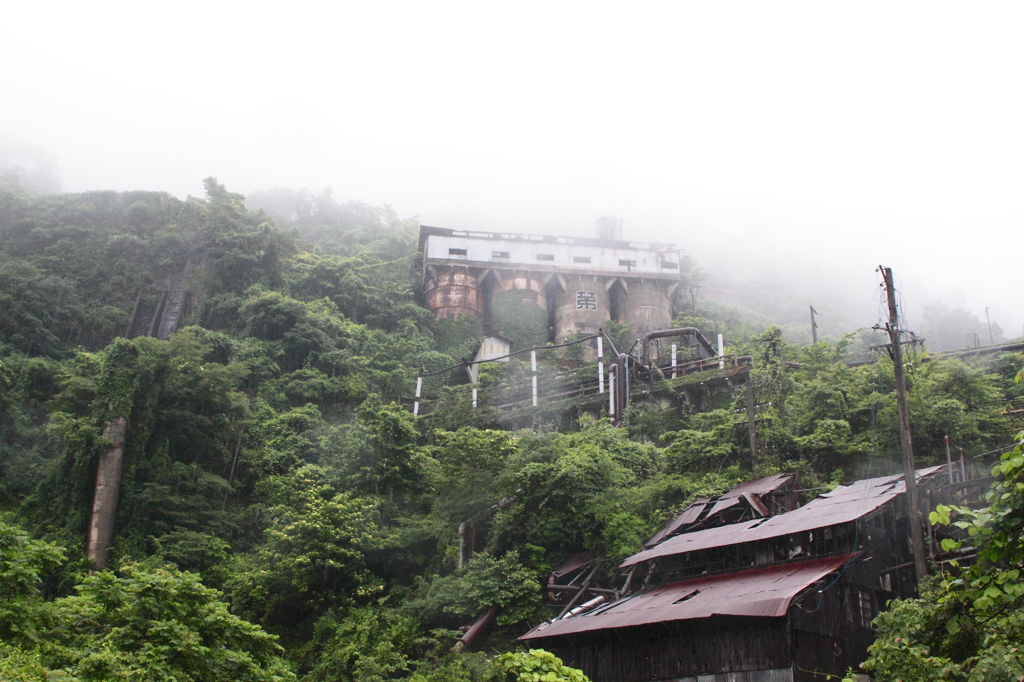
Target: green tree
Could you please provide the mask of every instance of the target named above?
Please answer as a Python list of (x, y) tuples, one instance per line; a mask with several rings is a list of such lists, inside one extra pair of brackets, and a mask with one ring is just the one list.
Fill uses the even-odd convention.
[(49, 603), (46, 616), (49, 628), (40, 647), (42, 659), (49, 667), (67, 669), (80, 680), (120, 680), (201, 681), (219, 679), (272, 682), (294, 679), (280, 655), (284, 652), (272, 635), (230, 613), (219, 593), (203, 585), (197, 575), (168, 568), (147, 568), (129, 565), (117, 573), (105, 571), (85, 579), (78, 587), (78, 594)]
[[(971, 682), (1017, 679), (1024, 675), (1024, 584), (1021, 580), (1024, 562), (1024, 432), (1018, 435), (1019, 445), (1002, 457), (992, 470), (997, 479), (987, 497), (987, 506), (978, 510), (940, 505), (930, 518), (932, 523), (961, 529), (977, 552), (976, 562), (961, 570), (953, 560), (953, 570), (926, 584), (920, 599), (899, 602), (876, 619), (878, 637), (869, 650), (871, 656), (864, 665), (881, 682), (906, 682), (923, 679), (961, 680)], [(944, 551), (956, 550), (964, 543), (948, 537), (941, 542)]]
[(532, 649), (527, 652), (511, 652), (500, 655), (494, 661), (488, 677), (488, 681), (501, 682), (589, 682), (589, 678), (580, 670), (564, 665), (561, 659), (543, 649)]
[(249, 554), (235, 556), (233, 574), (227, 586), (235, 607), (239, 612), (276, 630), (289, 631), (299, 627), (311, 627), (312, 622), (329, 608), (363, 601), (379, 592), (382, 586), (365, 566), (365, 553), (377, 543), (374, 503), (345, 493), (339, 493), (322, 481), (322, 475), (315, 467), (300, 467), (286, 476), (269, 478), (264, 487), (270, 499), (277, 503), (267, 509), (270, 524), (264, 533), (264, 540)]
[(455, 627), (471, 622), (495, 605), (500, 609), (497, 622), (502, 625), (515, 625), (536, 616), (540, 597), (540, 584), (536, 572), (521, 563), (516, 552), (511, 551), (499, 557), (482, 554), (475, 557), (460, 571), (447, 576), (435, 576), (421, 583), (418, 596), (410, 606), (420, 612), (427, 623)]
[(41, 587), (44, 577), (55, 569), (65, 558), (62, 550), (53, 544), (32, 539), (20, 528), (0, 521), (0, 642), (32, 643), (38, 640), (38, 611), (42, 602)]

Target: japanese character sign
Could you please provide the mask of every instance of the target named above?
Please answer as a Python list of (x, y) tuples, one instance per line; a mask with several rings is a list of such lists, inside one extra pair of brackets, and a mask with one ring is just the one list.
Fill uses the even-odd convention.
[(598, 310), (596, 293), (591, 291), (576, 291), (576, 310), (589, 310), (594, 311)]

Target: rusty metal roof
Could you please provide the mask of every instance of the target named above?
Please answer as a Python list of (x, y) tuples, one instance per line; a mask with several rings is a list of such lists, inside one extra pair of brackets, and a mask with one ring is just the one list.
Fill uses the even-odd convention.
[(645, 543), (645, 547), (656, 545), (658, 543), (667, 536), (671, 535), (677, 531), (680, 527), (696, 522), (704, 508), (711, 503), (709, 498), (703, 498), (696, 501), (674, 519), (668, 523), (649, 540)]
[(650, 539), (645, 543), (645, 547), (650, 547), (659, 543), (665, 538), (673, 535), (681, 528), (696, 522), (705, 508), (710, 505), (711, 509), (706, 515), (708, 519), (720, 512), (739, 504), (741, 498), (747, 500), (754, 512), (762, 516), (770, 515), (769, 511), (760, 500), (760, 496), (776, 491), (795, 479), (795, 474), (778, 474), (753, 481), (742, 483), (716, 498), (703, 498), (697, 500), (674, 519), (670, 521)]
[(795, 474), (789, 473), (778, 474), (752, 481), (739, 484), (728, 492), (722, 495), (722, 497), (736, 497), (748, 493), (759, 495), (763, 495), (777, 490), (790, 481), (794, 479)]
[[(659, 557), (689, 553), (695, 551), (774, 538), (849, 522), (863, 517), (904, 492), (905, 487), (901, 474), (857, 481), (847, 486), (841, 486), (828, 493), (821, 495), (804, 506), (784, 514), (676, 535), (623, 561), (620, 567), (626, 567)], [(941, 466), (916, 471), (918, 479), (935, 473)]]
[(575, 617), (541, 625), (522, 636), (521, 640), (537, 639), (589, 631), (629, 627), (664, 622), (704, 618), (719, 615), (766, 617), (785, 616), (794, 597), (857, 555), (846, 555), (789, 563), (666, 584)]
[(561, 565), (552, 571), (551, 575), (557, 578), (560, 578), (568, 574), (587, 566), (600, 557), (599, 553), (593, 552), (576, 553), (570, 557)]

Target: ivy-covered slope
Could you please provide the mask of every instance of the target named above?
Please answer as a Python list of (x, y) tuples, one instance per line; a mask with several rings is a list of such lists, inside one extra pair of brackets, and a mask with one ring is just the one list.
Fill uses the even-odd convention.
[[(529, 429), (508, 432), (491, 399), (527, 375), (516, 362), (482, 371), (480, 405), (474, 412), (465, 399), (465, 375), (459, 371), (424, 382), (430, 418), (413, 418), (410, 401), (420, 369), (439, 370), (467, 357), (479, 328), (456, 321), (437, 321), (417, 302), (416, 222), (399, 220), (389, 209), (337, 203), (328, 195), (277, 190), (250, 198), (250, 205), (209, 178), (206, 198), (181, 201), (160, 193), (93, 193), (39, 197), (0, 192), (0, 501), (7, 520), (0, 537), (0, 559), (22, 571), (0, 571), (0, 586), (18, 612), (0, 634), (0, 663), (33, 675), (48, 667), (81, 679), (119, 679), (148, 664), (155, 679), (286, 678), (286, 666), (307, 680), (476, 680), (527, 663), (505, 658), (488, 674), (486, 656), (513, 648), (515, 636), (551, 613), (542, 600), (541, 583), (552, 568), (579, 551), (598, 552), (613, 560), (631, 554), (680, 506), (746, 479), (785, 470), (798, 470), (806, 489), (896, 468), (897, 438), (891, 362), (852, 368), (843, 363), (846, 344), (793, 348), (773, 329), (761, 330), (739, 351), (753, 353), (760, 446), (755, 464), (749, 460), (742, 395), (721, 394), (703, 414), (644, 403), (629, 412), (625, 428), (541, 411)], [(972, 455), (1006, 443), (1011, 426), (1000, 412), (1022, 389), (1012, 381), (1024, 358), (1006, 355), (989, 365), (947, 361), (914, 365), (910, 374), (911, 411), (919, 463), (944, 462), (943, 435)], [(86, 543), (100, 457), (112, 446), (103, 428), (119, 416), (128, 420), (110, 570), (87, 579)], [(494, 605), (501, 607), (495, 628), (473, 653), (452, 653), (457, 631)], [(179, 279), (186, 295), (176, 333), (158, 340), (161, 300)], [(178, 633), (175, 645), (157, 650), (124, 631), (142, 627)], [(195, 654), (219, 641), (242, 666), (228, 675), (225, 661)], [(459, 570), (459, 525), (470, 520), (476, 533)], [(92, 618), (89, 632), (67, 624)], [(542, 656), (528, 665), (558, 667)]]

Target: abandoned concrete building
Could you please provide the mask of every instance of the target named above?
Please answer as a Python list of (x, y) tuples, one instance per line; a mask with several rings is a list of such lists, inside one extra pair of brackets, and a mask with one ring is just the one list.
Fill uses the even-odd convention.
[[(905, 486), (901, 475), (862, 480), (834, 489), (800, 507), (795, 475), (781, 474), (745, 484), (717, 498), (696, 500), (649, 541), (643, 550), (620, 563), (618, 583), (594, 590), (598, 560), (577, 562), (553, 574), (547, 592), (554, 602), (567, 604), (558, 618), (541, 624), (520, 638), (527, 645), (551, 650), (572, 666), (580, 668), (595, 682), (631, 682), (665, 680), (676, 682), (810, 682), (831, 674), (841, 679), (848, 669), (858, 670), (874, 637), (870, 622), (888, 599), (913, 596), (916, 587), (905, 502)], [(919, 486), (940, 490), (946, 473), (944, 466), (917, 471)]]
[(525, 234), (462, 231), (426, 226), (421, 227), (419, 248), (422, 260), (425, 305), (440, 318), (461, 317), (480, 319), (485, 335), (509, 339), (515, 347), (563, 342), (574, 335), (594, 334), (609, 321), (629, 325), (631, 338), (672, 326), (672, 302), (680, 282), (681, 256), (672, 245), (623, 241), (621, 220), (607, 216), (598, 221), (596, 238), (560, 237)]

